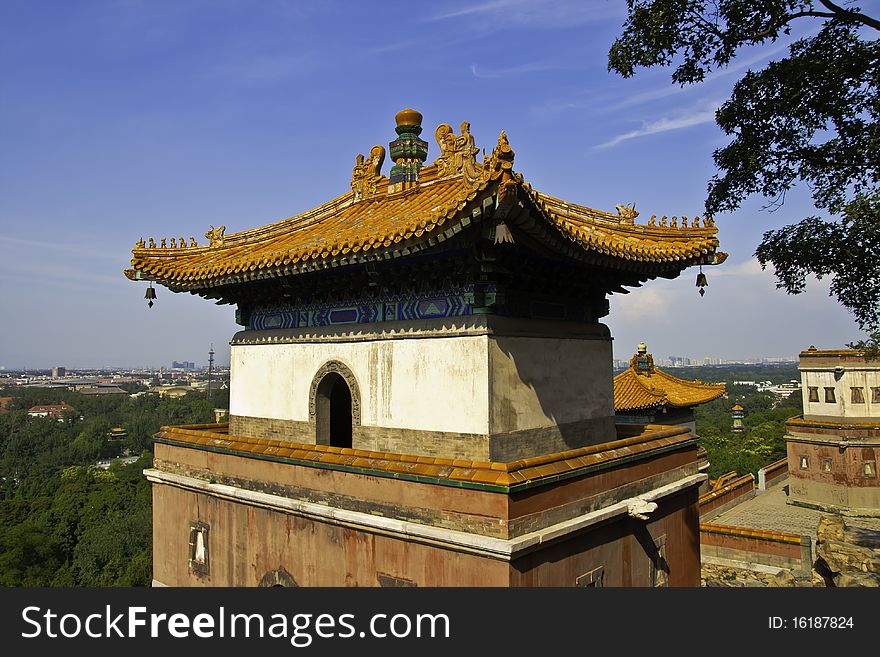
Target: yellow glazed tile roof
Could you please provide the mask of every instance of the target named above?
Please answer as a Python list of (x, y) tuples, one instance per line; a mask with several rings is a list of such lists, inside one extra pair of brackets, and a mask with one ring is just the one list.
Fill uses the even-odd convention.
[(654, 367), (652, 358), (648, 362), (648, 367), (640, 366), (637, 362), (638, 355), (631, 360), (630, 367), (614, 377), (614, 404), (616, 412), (643, 410), (663, 406), (683, 408), (699, 405), (721, 397), (726, 391), (725, 384), (708, 384), (697, 381), (690, 381), (673, 376)]
[(617, 215), (569, 203), (534, 190), (513, 167), (513, 152), (503, 133), (491, 155), (464, 172), (441, 170), (439, 161), (420, 169), (418, 185), (402, 191), (381, 174), (371, 179), (373, 193), (364, 194), (355, 189), (309, 211), (269, 225), (224, 236), (224, 226), (205, 233), (211, 244), (198, 246), (194, 238), (147, 243), (142, 238), (132, 251), (131, 268), (124, 272), (131, 280), (154, 280), (175, 290), (198, 290), (259, 278), (285, 276), (308, 270), (400, 256), (433, 246), (466, 227), (495, 205), (511, 199), (530, 209), (529, 215), (540, 219), (543, 227), (575, 247), (575, 252), (597, 256), (617, 268), (652, 266), (678, 271), (693, 264), (720, 264), (727, 255), (718, 251), (717, 229), (711, 220), (700, 221), (674, 218), (668, 223), (665, 216), (658, 223), (653, 216), (645, 226), (634, 222), (638, 211), (619, 205)]
[(588, 468), (592, 466), (690, 442), (695, 438), (686, 427), (654, 425), (618, 427), (618, 440), (600, 444), (504, 463), (430, 457), (236, 436), (228, 434), (228, 423), (180, 426), (163, 426), (156, 437), (161, 442), (225, 452), (247, 457), (255, 455), (361, 469), (381, 473), (395, 473), (454, 482), (469, 482), (507, 487)]

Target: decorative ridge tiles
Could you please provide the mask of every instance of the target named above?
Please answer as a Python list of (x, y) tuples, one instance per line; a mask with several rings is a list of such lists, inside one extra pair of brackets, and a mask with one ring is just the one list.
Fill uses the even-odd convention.
[(618, 206), (618, 216), (608, 213), (562, 201), (533, 189), (527, 182), (521, 185), (536, 208), (567, 237), (586, 249), (628, 260), (638, 260), (652, 262), (697, 261), (706, 264), (721, 264), (727, 255), (715, 252), (719, 242), (716, 237), (717, 229), (711, 220), (707, 220), (708, 225), (700, 227), (687, 227), (687, 218), (683, 217), (684, 226), (648, 225), (634, 224), (633, 209)]
[[(199, 246), (192, 236), (188, 245), (183, 237), (159, 243), (139, 241), (132, 251), (131, 268), (124, 270), (127, 278), (155, 280), (175, 290), (196, 290), (259, 278), (290, 275), (305, 270), (403, 254), (427, 241), (432, 231), (459, 230), (490, 206), (482, 202), (490, 196), (494, 205), (527, 198), (541, 216), (565, 238), (587, 252), (602, 254), (621, 262), (654, 263), (681, 268), (694, 264), (720, 264), (727, 255), (716, 251), (719, 244), (714, 223), (709, 219), (701, 226), (683, 216), (681, 227), (674, 216), (671, 224), (635, 224), (636, 209), (620, 206), (616, 215), (561, 200), (534, 190), (512, 167), (514, 154), (503, 132), (496, 147), (482, 164), (473, 161), (473, 148), (445, 150), (435, 164), (421, 167), (416, 185), (400, 187), (371, 169), (368, 194), (361, 181), (351, 190), (313, 209), (269, 225), (225, 236), (225, 226), (213, 227), (205, 234), (211, 244)], [(463, 123), (462, 135), (448, 134), (456, 139), (471, 138)], [(457, 161), (465, 153), (465, 163)]]
[(863, 350), (849, 349), (825, 350), (818, 350), (814, 348), (810, 348), (799, 353), (800, 358), (809, 357), (845, 356), (849, 356), (864, 357), (865, 353)]
[(696, 439), (686, 427), (669, 427), (658, 425), (648, 425), (637, 430), (627, 429), (633, 435), (606, 443), (504, 463), (439, 458), (353, 449), (228, 435), (228, 425), (185, 425), (162, 427), (157, 435), (158, 439), (174, 444), (184, 444), (248, 455), (260, 454), (272, 458), (288, 459), (397, 474), (426, 477), (430, 479), (508, 486), (574, 473), (599, 464), (675, 447), (691, 442)]
[(709, 384), (681, 379), (653, 367), (650, 373), (639, 372), (631, 367), (614, 377), (614, 399), (615, 411), (623, 411), (642, 410), (665, 405), (672, 407), (689, 407), (709, 402), (722, 396), (726, 391), (724, 384)]
[(801, 541), (800, 535), (774, 531), (748, 528), (743, 527), (722, 525), (713, 523), (700, 522), (700, 530), (712, 533), (745, 537), (784, 543), (788, 543), (800, 545)]
[(135, 281), (140, 276), (183, 289), (210, 287), (226, 276), (252, 277), (259, 272), (277, 271), (281, 268), (301, 268), (313, 261), (353, 259), (368, 256), (368, 252), (402, 248), (402, 241), (410, 243), (420, 240), (439, 227), (461, 221), (461, 217), (451, 221), (501, 175), (500, 171), (488, 172), (475, 188), (467, 185), (461, 177), (434, 181), (421, 187), (353, 202), (349, 193), (320, 208), (273, 225), (216, 240), (214, 246), (190, 248), (134, 248), (131, 269), (125, 271), (127, 277)]
[(828, 428), (834, 429), (839, 428), (865, 429), (880, 428), (880, 418), (873, 420), (855, 420), (843, 417), (838, 420), (808, 420), (801, 416), (796, 416), (787, 420), (786, 424), (793, 427), (805, 427)]

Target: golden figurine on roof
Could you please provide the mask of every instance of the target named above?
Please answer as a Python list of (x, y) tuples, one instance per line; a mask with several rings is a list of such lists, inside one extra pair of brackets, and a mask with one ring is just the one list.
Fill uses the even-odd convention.
[(215, 229), (213, 225), (209, 225), (209, 231), (205, 232), (205, 236), (209, 241), (211, 247), (219, 246), (223, 244), (225, 229), (225, 224)]
[(354, 193), (354, 201), (376, 194), (377, 183), (385, 157), (385, 148), (380, 145), (375, 145), (370, 152), (370, 156), (366, 161), (362, 153), (356, 156), (356, 163), (352, 173), (351, 187)]
[(476, 156), (480, 151), (475, 145), (473, 136), (470, 132), (470, 124), (467, 120), (461, 123), (461, 135), (456, 135), (450, 125), (444, 123), (439, 125), (434, 134), (441, 153), (434, 163), (438, 168), (438, 179), (456, 175), (463, 175), (470, 185), (478, 179), (476, 167)]
[(619, 204), (615, 206), (618, 214), (623, 223), (633, 224), (636, 217), (638, 217), (639, 213), (636, 209), (636, 204), (634, 201), (631, 206), (627, 205)]

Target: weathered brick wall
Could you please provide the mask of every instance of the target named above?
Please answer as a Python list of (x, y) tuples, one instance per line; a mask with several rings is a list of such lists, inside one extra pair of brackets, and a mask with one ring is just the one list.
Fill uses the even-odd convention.
[(759, 482), (763, 484), (763, 490), (773, 485), (788, 476), (788, 459), (786, 457), (768, 465), (761, 469), (758, 474)]
[(717, 491), (707, 493), (700, 498), (699, 505), (701, 518), (710, 518), (754, 496), (755, 492), (754, 476), (750, 474), (738, 478)]
[(253, 438), (260, 438), (278, 440), (287, 440), (300, 443), (315, 444), (314, 430), (308, 422), (270, 418), (265, 418), (231, 415), (229, 419), (229, 435)]
[(722, 559), (804, 571), (809, 569), (811, 562), (809, 539), (798, 535), (705, 523), (701, 523), (700, 528), (701, 553), (703, 560)]

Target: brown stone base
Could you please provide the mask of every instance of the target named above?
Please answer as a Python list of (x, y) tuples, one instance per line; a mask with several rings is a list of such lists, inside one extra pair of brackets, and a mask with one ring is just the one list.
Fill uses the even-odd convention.
[(314, 428), (309, 422), (271, 418), (264, 418), (229, 415), (229, 434), (237, 436), (278, 440), (287, 440), (294, 442), (309, 444), (316, 444)]
[[(606, 436), (615, 431), (613, 417), (584, 420), (562, 425), (487, 435), (371, 426), (353, 426), (351, 447), (364, 450), (483, 461), (509, 462), (548, 453), (559, 452), (595, 444), (595, 435)], [(234, 436), (278, 440), (316, 445), (316, 427), (309, 422), (269, 418), (262, 418), (231, 415), (229, 419), (229, 433)]]

